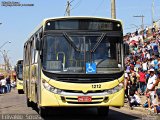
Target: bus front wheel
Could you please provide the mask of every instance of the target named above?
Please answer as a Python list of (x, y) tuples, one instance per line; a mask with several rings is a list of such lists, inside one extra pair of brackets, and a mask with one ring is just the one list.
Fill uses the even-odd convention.
[(32, 107), (32, 102), (30, 102), (28, 98), (26, 98), (27, 100), (26, 99), (27, 103), (27, 107)]
[(109, 107), (98, 107), (97, 110), (98, 111), (98, 115), (107, 116), (108, 116), (109, 111)]
[(18, 90), (18, 94), (24, 94), (24, 91), (22, 90)]

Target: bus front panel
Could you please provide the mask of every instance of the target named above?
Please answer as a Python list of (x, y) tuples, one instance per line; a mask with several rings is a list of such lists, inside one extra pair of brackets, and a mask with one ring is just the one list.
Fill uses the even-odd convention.
[[(103, 106), (115, 106), (120, 107), (124, 105), (124, 94), (123, 81), (124, 77), (122, 75), (119, 79), (111, 81), (112, 82), (94, 83), (83, 84), (77, 83), (69, 83), (56, 81), (46, 77), (47, 76), (42, 75), (41, 86), (41, 102), (40, 106), (47, 107), (52, 106), (56, 107), (61, 106)], [(98, 86), (96, 88), (92, 87), (94, 86)]]

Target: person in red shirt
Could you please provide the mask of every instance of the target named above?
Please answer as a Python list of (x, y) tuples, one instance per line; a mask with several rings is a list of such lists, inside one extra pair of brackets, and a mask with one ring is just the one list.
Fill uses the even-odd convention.
[(146, 76), (145, 72), (141, 69), (140, 68), (139, 77), (139, 81), (141, 93), (143, 96), (146, 88)]

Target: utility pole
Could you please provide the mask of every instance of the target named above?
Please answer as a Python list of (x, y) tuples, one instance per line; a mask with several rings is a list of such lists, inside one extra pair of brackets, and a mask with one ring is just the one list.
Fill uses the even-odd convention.
[(111, 0), (111, 18), (116, 19), (116, 5), (115, 0)]
[[(71, 1), (67, 0), (67, 4), (66, 11), (65, 15), (70, 16), (70, 2)], [(66, 13), (67, 13), (67, 14), (66, 15)]]
[(154, 11), (155, 13), (154, 8), (154, 0), (152, 0), (152, 26), (154, 23)]
[(140, 16), (132, 16), (135, 17), (140, 17), (142, 21), (141, 29), (143, 30), (144, 28), (144, 16), (142, 15), (138, 15)]

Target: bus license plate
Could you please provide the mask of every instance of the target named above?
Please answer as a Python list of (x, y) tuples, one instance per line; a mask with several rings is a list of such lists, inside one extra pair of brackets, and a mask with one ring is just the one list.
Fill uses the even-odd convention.
[(91, 102), (92, 101), (92, 97), (90, 96), (78, 96), (78, 102)]

